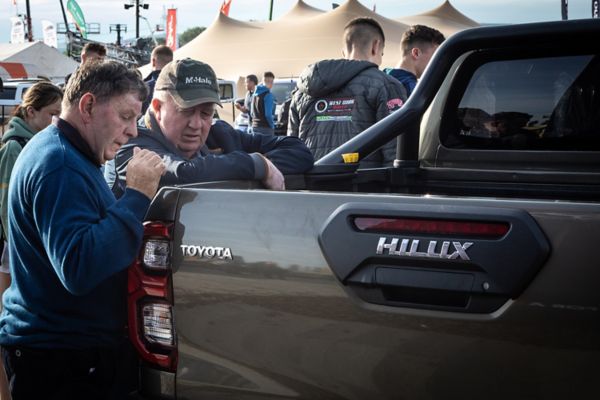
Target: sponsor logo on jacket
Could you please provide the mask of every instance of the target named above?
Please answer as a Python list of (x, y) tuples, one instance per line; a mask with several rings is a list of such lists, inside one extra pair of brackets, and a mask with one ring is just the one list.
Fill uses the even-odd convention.
[(401, 107), (404, 103), (402, 99), (398, 98), (396, 98), (388, 101), (387, 104), (388, 110), (392, 111), (397, 109)]

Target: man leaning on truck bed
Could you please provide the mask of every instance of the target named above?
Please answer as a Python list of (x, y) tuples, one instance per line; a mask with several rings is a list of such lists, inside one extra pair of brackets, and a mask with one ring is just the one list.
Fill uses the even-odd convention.
[(309, 150), (298, 138), (244, 133), (234, 129), (224, 121), (212, 122), (216, 104), (221, 106), (216, 75), (210, 65), (189, 58), (171, 62), (164, 67), (157, 80), (152, 101), (145, 117), (146, 128), (138, 128), (139, 135), (121, 148), (115, 159), (106, 166), (105, 177), (116, 196), (120, 195), (124, 182), (128, 163), (136, 146), (154, 151), (161, 156), (166, 164), (166, 172), (160, 182), (160, 186), (224, 180), (260, 180), (268, 189), (285, 190), (283, 174), (298, 174), (308, 171), (313, 165), (313, 157)]

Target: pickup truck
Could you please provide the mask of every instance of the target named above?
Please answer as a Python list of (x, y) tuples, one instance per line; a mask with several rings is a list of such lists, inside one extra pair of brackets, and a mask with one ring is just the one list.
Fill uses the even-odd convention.
[[(539, 399), (600, 398), (600, 239), (600, 19), (474, 28), (454, 35), (441, 45), (413, 95), (402, 108), (319, 160), (312, 171), (302, 176), (286, 176), (286, 192), (264, 191), (256, 182), (220, 182), (161, 188), (146, 215), (144, 248), (129, 271), (129, 334), (140, 357), (140, 395), (144, 398), (182, 399)], [(397, 161), (390, 168), (358, 169), (356, 162), (344, 163), (344, 154), (358, 154), (359, 159), (391, 140), (397, 140)]]

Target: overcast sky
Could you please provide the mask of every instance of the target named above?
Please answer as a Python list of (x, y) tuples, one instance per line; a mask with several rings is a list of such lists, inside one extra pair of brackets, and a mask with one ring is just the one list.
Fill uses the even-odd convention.
[[(514, 23), (557, 20), (561, 19), (560, 0), (452, 0), (451, 4), (468, 17), (482, 23)], [(223, 0), (172, 0), (167, 2), (155, 0), (140, 0), (149, 5), (149, 10), (141, 10), (141, 14), (148, 21), (140, 20), (140, 36), (150, 35), (150, 26), (154, 27), (158, 24), (164, 25), (163, 15), (166, 8), (178, 8), (178, 34), (193, 26), (209, 26), (217, 16)], [(90, 36), (91, 39), (107, 42), (116, 42), (116, 33), (109, 33), (110, 24), (127, 24), (128, 31), (122, 37), (127, 38), (135, 36), (135, 9), (124, 10), (124, 4), (134, 3), (134, 0), (78, 0), (87, 22), (98, 22), (101, 27), (101, 35)], [(394, 18), (425, 12), (442, 4), (444, 0), (358, 0), (366, 7), (372, 9), (376, 4), (376, 11), (385, 17)], [(30, 10), (32, 16), (34, 39), (42, 40), (41, 19), (47, 19), (54, 22), (62, 22), (63, 18), (60, 6), (60, 0), (30, 0)], [(229, 17), (241, 20), (268, 20), (270, 0), (232, 0)], [(14, 0), (0, 0), (0, 42), (8, 42), (10, 38), (10, 17), (18, 13), (24, 14), (26, 10), (26, 0), (16, 0), (17, 6), (13, 5)], [(570, 0), (569, 5), (569, 19), (589, 18), (591, 14), (591, 0)], [(297, 0), (273, 0), (273, 20), (284, 14), (295, 4)], [(331, 9), (332, 0), (304, 0), (308, 5), (325, 10)], [(344, 0), (333, 0), (341, 5)], [(63, 0), (65, 7), (68, 0)]]

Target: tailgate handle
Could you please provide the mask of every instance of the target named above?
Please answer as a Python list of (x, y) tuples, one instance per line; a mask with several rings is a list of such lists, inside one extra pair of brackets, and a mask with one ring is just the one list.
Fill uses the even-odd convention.
[(381, 296), (380, 300), (374, 302), (393, 306), (404, 305), (430, 306), (448, 308), (464, 308), (468, 306), (473, 286), (475, 280), (473, 274), (468, 273), (439, 271), (404, 268), (377, 267), (370, 277), (365, 277), (370, 273), (359, 274), (348, 279), (348, 284), (358, 290), (365, 289), (371, 291), (375, 289)]
[(451, 291), (470, 292), (472, 288), (474, 279), (473, 275), (468, 273), (461, 273), (417, 270), (396, 268), (384, 268), (377, 268), (375, 272), (375, 281), (377, 285), (385, 286), (398, 287), (421, 288), (426, 289)]

